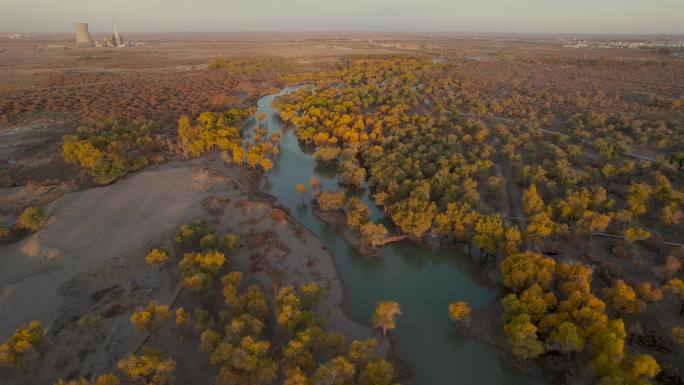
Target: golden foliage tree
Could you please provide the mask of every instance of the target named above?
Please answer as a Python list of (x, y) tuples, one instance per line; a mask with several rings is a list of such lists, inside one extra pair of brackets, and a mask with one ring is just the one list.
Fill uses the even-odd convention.
[(556, 264), (554, 260), (533, 252), (524, 252), (522, 253), (512, 254), (508, 256), (501, 262), (500, 267), (504, 280), (504, 285), (516, 292), (519, 292), (537, 283), (542, 289), (548, 289), (552, 281)]
[(618, 312), (630, 314), (639, 314), (643, 313), (646, 307), (646, 303), (638, 298), (635, 290), (629, 285), (619, 278), (613, 282), (611, 287), (607, 288), (604, 288), (603, 292), (608, 303)]
[(388, 330), (393, 330), (396, 326), (395, 316), (402, 314), (401, 313), (400, 305), (394, 301), (379, 301), (376, 305), (374, 314), (372, 318), (372, 323), (373, 327), (382, 329), (383, 337)]
[(321, 210), (326, 211), (338, 210), (343, 207), (346, 199), (346, 193), (342, 190), (336, 192), (332, 192), (324, 191), (317, 194), (316, 200)]
[(169, 258), (168, 252), (164, 249), (158, 248), (150, 250), (146, 257), (146, 261), (150, 266), (161, 267), (166, 264)]
[(151, 300), (145, 308), (137, 312), (133, 312), (130, 318), (131, 322), (139, 331), (144, 332), (152, 333), (158, 330), (166, 324), (170, 320), (174, 317), (168, 305), (160, 305)]
[(164, 360), (160, 351), (146, 347), (143, 347), (142, 353), (138, 355), (132, 354), (125, 358), (117, 362), (117, 367), (124, 375), (128, 379), (135, 382), (140, 382), (151, 385), (170, 385), (174, 383), (175, 378), (173, 373), (177, 365), (175, 361), (169, 358)]
[(374, 248), (386, 239), (388, 231), (384, 225), (380, 224), (376, 224), (372, 222), (367, 222), (362, 224), (360, 228), (361, 238), (361, 242), (365, 245), (369, 245)]
[(9, 367), (13, 366), (25, 355), (30, 351), (39, 347), (43, 340), (43, 330), (39, 321), (34, 320), (30, 322), (28, 326), (17, 328), (9, 339), (0, 345), (0, 367)]
[(539, 194), (537, 190), (536, 185), (532, 185), (523, 191), (522, 201), (523, 205), (523, 210), (526, 214), (530, 215), (538, 213), (544, 210), (544, 202), (542, 198)]
[(454, 302), (449, 304), (448, 308), (449, 318), (454, 321), (467, 323), (469, 320), (471, 312), (470, 306), (464, 302), (460, 301), (458, 302)]
[(178, 266), (182, 274), (182, 278), (183, 286), (191, 289), (197, 291), (208, 288), (212, 284), (214, 275), (221, 269), (225, 261), (225, 257), (223, 253), (216, 251), (211, 251), (203, 254), (190, 252), (184, 255)]

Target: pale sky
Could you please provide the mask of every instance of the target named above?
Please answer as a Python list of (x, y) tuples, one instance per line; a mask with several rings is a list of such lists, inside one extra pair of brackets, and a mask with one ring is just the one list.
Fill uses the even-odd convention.
[(89, 22), (91, 33), (111, 31), (111, 19), (116, 18), (122, 31), (139, 32), (284, 31), (406, 31), (475, 32), (566, 33), (673, 34), (684, 34), (684, 0), (247, 0), (0, 0), (0, 32), (68, 32), (73, 30), (72, 22)]

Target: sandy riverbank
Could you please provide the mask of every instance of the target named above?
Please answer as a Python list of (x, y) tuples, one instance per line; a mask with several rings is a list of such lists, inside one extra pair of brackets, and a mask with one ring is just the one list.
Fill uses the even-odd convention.
[[(177, 276), (171, 271), (159, 272), (145, 265), (144, 256), (151, 247), (170, 244), (173, 232), (181, 224), (197, 219), (205, 219), (220, 232), (230, 231), (239, 234), (244, 242), (226, 266), (226, 270), (240, 269), (269, 292), (285, 285), (316, 281), (327, 289), (327, 297), (317, 310), (326, 320), (329, 329), (340, 331), (351, 339), (367, 338), (378, 333), (348, 318), (344, 312), (345, 293), (332, 257), (321, 242), (261, 193), (252, 189), (255, 183), (247, 183), (254, 177), (249, 171), (223, 163), (214, 158), (185, 162), (175, 162), (136, 173), (112, 185), (64, 195), (49, 208), (50, 217), (43, 229), (19, 242), (0, 248), (0, 337), (3, 341), (18, 327), (34, 319), (40, 320), (49, 330), (49, 340), (40, 366), (29, 374), (13, 375), (8, 383), (49, 383), (60, 377), (83, 375), (110, 370), (115, 361), (135, 348), (144, 336), (133, 329), (128, 320), (131, 310), (151, 299), (168, 304), (177, 286)], [(74, 325), (76, 320), (90, 311), (98, 311), (105, 316), (102, 332), (88, 335)], [(199, 367), (192, 363), (179, 363), (179, 370)], [(193, 377), (189, 374), (178, 373), (179, 380)]]

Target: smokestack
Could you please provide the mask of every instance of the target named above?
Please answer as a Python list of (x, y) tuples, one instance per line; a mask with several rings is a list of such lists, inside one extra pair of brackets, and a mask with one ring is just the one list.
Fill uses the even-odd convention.
[(76, 47), (91, 47), (93, 46), (91, 37), (90, 36), (88, 28), (88, 23), (74, 23), (76, 39)]
[(119, 38), (117, 26), (116, 19), (114, 19), (113, 22), (114, 28), (114, 32), (117, 46), (119, 43)]

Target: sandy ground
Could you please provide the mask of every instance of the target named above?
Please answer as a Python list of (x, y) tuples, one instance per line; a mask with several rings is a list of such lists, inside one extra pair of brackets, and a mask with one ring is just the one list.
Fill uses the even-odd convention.
[[(249, 173), (236, 167), (223, 164), (216, 159), (190, 162), (174, 162), (137, 173), (113, 185), (67, 194), (48, 207), (49, 220), (41, 230), (19, 242), (0, 248), (0, 340), (6, 340), (17, 327), (37, 318), (48, 328), (49, 339), (38, 370), (15, 372), (3, 384), (49, 383), (60, 377), (98, 373), (110, 370), (116, 361), (136, 348), (145, 337), (133, 329), (128, 320), (132, 309), (152, 299), (168, 304), (177, 294), (178, 275), (170, 269), (160, 272), (145, 265), (144, 256), (150, 248), (164, 245), (170, 248), (172, 236), (178, 225), (200, 218), (214, 224), (219, 233), (226, 231), (238, 233), (243, 239), (242, 245), (224, 268), (224, 273), (238, 268), (269, 292), (283, 285), (315, 281), (326, 287), (328, 296), (317, 310), (328, 322), (329, 329), (341, 331), (350, 338), (365, 338), (376, 333), (369, 328), (352, 321), (344, 315), (344, 287), (338, 278), (333, 258), (316, 238), (279, 209), (275, 210), (269, 197), (249, 191)], [(85, 333), (74, 324), (82, 315), (95, 310), (105, 316), (104, 328), (99, 332)], [(199, 373), (206, 367), (182, 356), (201, 357), (196, 354), (184, 354), (179, 358), (179, 371), (185, 369)], [(173, 336), (156, 340), (158, 345), (174, 347)], [(192, 373), (179, 373), (179, 379), (192, 378)]]
[(18, 214), (22, 208), (33, 206), (44, 206), (56, 201), (59, 197), (76, 189), (77, 185), (67, 182), (64, 182), (51, 185), (42, 185), (31, 183), (21, 186), (4, 188), (0, 188), (0, 215)]
[[(73, 167), (64, 163), (61, 158), (61, 137), (66, 132), (64, 128), (54, 124), (48, 124), (43, 120), (37, 120), (28, 124), (0, 127), (0, 201), (6, 195), (6, 188), (26, 183), (13, 178), (9, 175), (24, 175), (23, 180), (47, 182), (49, 184), (58, 184), (56, 180), (75, 173)], [(12, 203), (1, 201), (0, 202), (0, 212), (16, 206)]]

